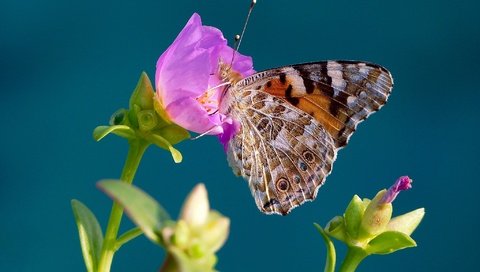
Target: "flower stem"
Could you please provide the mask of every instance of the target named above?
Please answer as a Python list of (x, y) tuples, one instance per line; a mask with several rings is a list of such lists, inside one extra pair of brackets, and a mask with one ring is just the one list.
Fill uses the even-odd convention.
[(175, 260), (171, 254), (167, 253), (163, 264), (159, 271), (162, 272), (176, 272), (179, 270), (176, 264)]
[(350, 272), (355, 271), (358, 266), (363, 259), (367, 256), (367, 254), (362, 248), (356, 247), (349, 247), (347, 251), (347, 254), (343, 262), (339, 271), (342, 272)]
[[(111, 211), (105, 235), (97, 271), (102, 272), (109, 272), (111, 267), (113, 256), (116, 250), (117, 236), (124, 209), (114, 201)], [(141, 140), (131, 140), (129, 143), (129, 149), (127, 157), (120, 179), (123, 182), (131, 184), (142, 157), (149, 144)]]

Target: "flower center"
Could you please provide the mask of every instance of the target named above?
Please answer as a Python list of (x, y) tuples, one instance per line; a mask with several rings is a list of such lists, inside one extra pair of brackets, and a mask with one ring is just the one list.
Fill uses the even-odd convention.
[(219, 90), (219, 87), (224, 85), (220, 85), (209, 89), (206, 91), (200, 96), (195, 99), (204, 107), (208, 114), (211, 114), (218, 110), (219, 105), (218, 96), (217, 94)]

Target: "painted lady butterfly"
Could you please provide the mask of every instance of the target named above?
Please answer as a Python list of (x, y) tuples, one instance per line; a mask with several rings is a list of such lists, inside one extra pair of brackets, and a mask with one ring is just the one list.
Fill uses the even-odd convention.
[(240, 131), (228, 142), (227, 153), (229, 163), (235, 173), (242, 176), (247, 180), (253, 196), (258, 207), (264, 213), (288, 214), (292, 209), (304, 203), (315, 199), (319, 188), (331, 171), (338, 150), (345, 146), (359, 123), (385, 104), (393, 86), (391, 74), (385, 68), (371, 63), (348, 61), (328, 61), (287, 66), (260, 72), (240, 80), (236, 75), (227, 76), (226, 80), (233, 84), (225, 91), (220, 103), (220, 112), (238, 121), (241, 125)]

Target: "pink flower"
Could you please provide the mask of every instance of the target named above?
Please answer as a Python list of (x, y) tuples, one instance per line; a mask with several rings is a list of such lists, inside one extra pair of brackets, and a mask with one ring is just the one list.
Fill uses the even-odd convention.
[(398, 178), (396, 182), (389, 188), (383, 197), (381, 201), (383, 203), (392, 203), (400, 192), (401, 191), (410, 189), (412, 186), (412, 180), (407, 176), (403, 176), (399, 178)]
[[(220, 30), (216, 28), (202, 25), (200, 16), (195, 12), (174, 41), (158, 60), (155, 80), (156, 94), (158, 100), (172, 121), (186, 129), (198, 133), (206, 133), (212, 135), (218, 135), (224, 145), (238, 130), (238, 123), (225, 115), (219, 113), (218, 108), (220, 96), (224, 87), (212, 88), (223, 83), (219, 73), (219, 63), (230, 64), (234, 50), (228, 46), (226, 40)], [(244, 77), (254, 73), (251, 57), (243, 56), (237, 52), (231, 65), (233, 71)]]

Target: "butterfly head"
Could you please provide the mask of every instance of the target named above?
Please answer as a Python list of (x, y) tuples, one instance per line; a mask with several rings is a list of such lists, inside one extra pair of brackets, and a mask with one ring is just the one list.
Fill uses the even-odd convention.
[(239, 81), (243, 78), (241, 74), (233, 69), (231, 64), (223, 62), (221, 59), (219, 62), (219, 73), (221, 81), (226, 83), (230, 83), (231, 86)]

